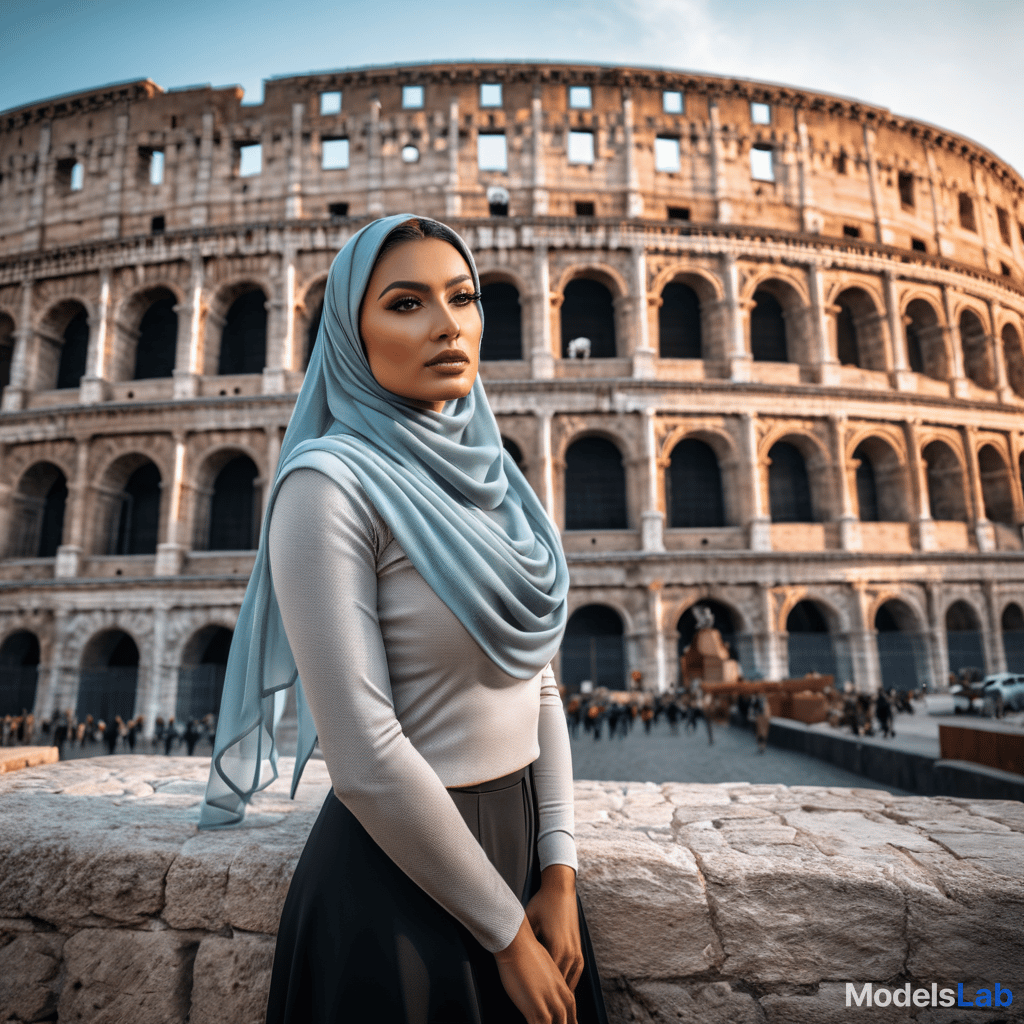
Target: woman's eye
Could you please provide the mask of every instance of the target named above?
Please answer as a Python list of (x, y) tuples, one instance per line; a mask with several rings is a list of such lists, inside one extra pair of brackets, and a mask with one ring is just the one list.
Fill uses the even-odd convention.
[(390, 310), (403, 312), (411, 310), (420, 304), (419, 299), (412, 297), (406, 297), (397, 300), (388, 307)]
[(461, 292), (453, 296), (451, 301), (458, 306), (465, 306), (473, 302), (477, 301), (480, 297), (479, 293), (471, 292)]

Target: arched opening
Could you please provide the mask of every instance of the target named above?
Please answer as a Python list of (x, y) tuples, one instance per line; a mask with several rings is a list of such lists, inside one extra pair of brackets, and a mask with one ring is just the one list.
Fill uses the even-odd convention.
[(854, 454), (854, 458), (859, 460), (856, 470), (856, 487), (858, 502), (859, 519), (863, 522), (877, 522), (881, 520), (878, 499), (878, 488), (876, 476), (872, 460), (861, 445)]
[(65, 475), (59, 468), (48, 462), (34, 464), (22, 477), (13, 499), (11, 530), (8, 549), (9, 557), (24, 558), (53, 558), (63, 539), (63, 528), (68, 490)]
[(677, 623), (678, 636), (677, 655), (681, 659), (692, 641), (697, 630), (697, 625), (694, 608), (700, 606), (710, 610), (714, 618), (713, 627), (718, 631), (732, 658), (740, 661), (736, 643), (737, 637), (736, 618), (733, 610), (721, 602), (709, 599), (702, 599), (682, 613)]
[(1010, 603), (1004, 609), (1001, 616), (1001, 627), (1007, 672), (1024, 673), (1024, 611), (1018, 603)]
[(209, 714), (218, 714), (233, 631), (224, 627), (212, 625), (200, 629), (186, 645), (179, 674), (175, 717), (180, 722), (186, 722), (192, 719), (200, 720)]
[(693, 288), (683, 282), (669, 282), (661, 293), (662, 304), (659, 309), (659, 354), (660, 358), (699, 359), (703, 358), (701, 313), (699, 296)]
[(522, 322), (519, 292), (514, 285), (501, 281), (483, 284), (481, 288), (481, 302), (484, 314), (484, 332), (481, 342), (480, 361), (505, 360), (519, 360), (523, 358), (522, 345)]
[(105, 554), (120, 555), (155, 554), (157, 545), (161, 495), (161, 475), (155, 464), (141, 457), (129, 456), (107, 474), (112, 480), (123, 479), (120, 488), (109, 493), (109, 533)]
[(988, 337), (979, 317), (972, 310), (964, 310), (960, 315), (959, 326), (965, 373), (972, 380), (981, 387), (990, 389), (996, 385), (989, 352)]
[(152, 301), (141, 318), (136, 349), (133, 379), (167, 378), (172, 376), (175, 367), (178, 325), (175, 296), (168, 289), (158, 289), (151, 294)]
[(610, 441), (597, 437), (585, 437), (570, 445), (565, 455), (565, 530), (621, 530), (628, 529), (625, 470), (620, 450)]
[(518, 468), (522, 471), (523, 462), (523, 458), (521, 450), (518, 444), (511, 439), (504, 436), (501, 437), (503, 447), (508, 453)]
[(760, 288), (753, 295), (754, 306), (750, 315), (750, 337), (752, 358), (756, 361), (773, 362), (789, 362), (789, 357), (786, 324), (782, 305), (772, 293)]
[(853, 459), (859, 463), (856, 470), (856, 483), (859, 517), (862, 522), (890, 522), (907, 521), (907, 507), (905, 473), (893, 448), (886, 442), (878, 438), (867, 438), (859, 444), (853, 454)]
[(590, 340), (590, 357), (595, 358), (613, 358), (617, 355), (614, 305), (611, 291), (601, 282), (587, 278), (575, 278), (566, 285), (561, 310), (561, 325), (562, 357), (569, 358), (569, 343), (576, 338), (584, 337)]
[(1002, 457), (993, 445), (985, 444), (979, 451), (978, 458), (984, 504), (985, 517), (992, 522), (1013, 525), (1015, 519), (1011, 480), (1008, 468)]
[(85, 308), (75, 303), (77, 310), (71, 317), (62, 333), (62, 341), (56, 377), (56, 389), (78, 388), (86, 371), (89, 336), (89, 321)]
[(615, 610), (605, 605), (591, 604), (577, 609), (568, 620), (561, 648), (561, 681), (571, 691), (578, 691), (581, 683), (588, 679), (595, 688), (601, 686), (618, 690), (626, 688), (625, 671), (624, 633), (622, 618)]
[(261, 373), (265, 365), (266, 357), (267, 299), (261, 288), (252, 288), (239, 295), (229, 307), (222, 332), (218, 368), (218, 374), (225, 375)]
[(926, 463), (928, 492), (931, 515), (934, 520), (968, 522), (968, 516), (961, 464), (950, 447), (942, 441), (933, 441), (924, 448), (922, 455)]
[(721, 473), (717, 456), (709, 445), (697, 438), (687, 438), (678, 443), (672, 450), (666, 481), (666, 496), (670, 528), (720, 527), (725, 525), (725, 512)]
[(812, 503), (810, 483), (805, 461), (801, 452), (792, 444), (780, 440), (769, 451), (769, 492), (771, 521), (779, 523), (816, 521)]
[(965, 673), (980, 680), (985, 674), (986, 669), (981, 626), (978, 617), (971, 605), (960, 599), (951, 605), (945, 615), (949, 672), (958, 676)]
[(808, 674), (831, 675), (836, 682), (837, 661), (832, 637), (825, 616), (817, 603), (809, 599), (796, 603), (787, 618), (789, 676), (797, 679)]
[(0, 716), (15, 715), (33, 711), (36, 697), (40, 656), (40, 646), (38, 638), (29, 631), (21, 630), (9, 635), (0, 647)]
[(1007, 377), (1009, 385), (1017, 396), (1024, 398), (1024, 352), (1022, 348), (1020, 336), (1012, 324), (1006, 324), (1001, 333)]
[(306, 329), (303, 369), (307, 369), (318, 339), (323, 313), (324, 304), (322, 299), (314, 308)]
[(96, 720), (111, 723), (117, 715), (126, 723), (134, 716), (140, 655), (134, 640), (124, 630), (112, 629), (99, 634), (90, 640), (83, 653), (75, 715), (81, 722), (90, 714)]
[(15, 324), (12, 318), (6, 314), (0, 312), (0, 391), (10, 384), (10, 374), (13, 357)]
[(911, 609), (901, 601), (891, 600), (882, 604), (876, 612), (874, 624), (883, 690), (893, 689), (907, 691), (926, 687), (928, 678), (925, 666), (925, 651), (917, 621)]
[(257, 491), (256, 484), (258, 473), (256, 465), (248, 456), (240, 455), (225, 464), (214, 480), (209, 519), (209, 535), (208, 550), (249, 550), (258, 547)]
[(881, 321), (874, 301), (868, 292), (861, 288), (856, 287), (843, 290), (835, 300), (838, 309), (836, 326), (837, 356), (841, 364), (875, 370), (886, 370), (886, 354), (887, 338), (881, 326)]
[(915, 299), (907, 305), (905, 323), (905, 332), (910, 369), (938, 380), (946, 380), (949, 376), (944, 332), (933, 307), (924, 299)]

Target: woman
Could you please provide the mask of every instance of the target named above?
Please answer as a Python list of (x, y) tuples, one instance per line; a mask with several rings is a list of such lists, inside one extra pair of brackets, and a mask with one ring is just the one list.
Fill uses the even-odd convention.
[(575, 890), (571, 767), (564, 715), (549, 665), (564, 630), (568, 577), (557, 531), (506, 454), (477, 376), (482, 317), (476, 268), (461, 238), (437, 222), (405, 215), (374, 221), (351, 239), (330, 268), (319, 338), (285, 438), (256, 563), (233, 640), (202, 826), (217, 827), (238, 822), (250, 794), (277, 776), (273, 732), (287, 686), (295, 684), (300, 722), (294, 785), (318, 737), (333, 785), (296, 869), (280, 925), (267, 1022), (605, 1021), (599, 983)]

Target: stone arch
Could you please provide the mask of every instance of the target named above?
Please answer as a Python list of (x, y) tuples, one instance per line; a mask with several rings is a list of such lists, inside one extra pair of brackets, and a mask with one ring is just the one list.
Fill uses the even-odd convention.
[(315, 345), (322, 317), (327, 278), (327, 274), (322, 274), (312, 280), (307, 286), (300, 301), (296, 306), (296, 337), (301, 348), (301, 357), (297, 360), (303, 371), (307, 368)]
[(898, 690), (925, 689), (929, 679), (927, 650), (924, 621), (910, 604), (896, 597), (886, 597), (875, 608), (870, 619), (875, 631), (875, 641), (879, 662), (881, 687), (886, 690), (894, 688)]
[(1004, 606), (1000, 615), (1001, 629), (1007, 672), (1024, 673), (1024, 610), (1021, 603), (1016, 601), (1011, 601)]
[(175, 367), (179, 320), (176, 308), (183, 300), (177, 287), (162, 282), (153, 284), (132, 293), (124, 299), (114, 320), (115, 342), (111, 364), (106, 370), (112, 380), (146, 379), (172, 376)]
[(15, 332), (16, 326), (14, 318), (4, 310), (0, 308), (0, 391), (11, 383), (10, 376), (15, 344)]
[(611, 689), (627, 689), (626, 678), (625, 639), (626, 623), (619, 610), (603, 602), (585, 604), (576, 608), (569, 617), (561, 647), (561, 681), (570, 691), (578, 690), (584, 680), (589, 679), (595, 687), (605, 686)]
[(828, 492), (824, 482), (828, 460), (815, 439), (806, 434), (789, 432), (773, 438), (764, 457), (767, 466), (769, 506), (772, 522), (821, 522), (827, 518)]
[(659, 294), (658, 309), (658, 353), (660, 358), (702, 359), (707, 357), (704, 305), (715, 290), (700, 276), (688, 274), (677, 274), (663, 286)]
[(1015, 326), (1007, 322), (1003, 327), (1000, 335), (1002, 343), (1008, 383), (1015, 394), (1020, 398), (1024, 398), (1024, 349), (1021, 342), (1021, 335)]
[(89, 715), (112, 725), (116, 715), (126, 722), (134, 717), (140, 659), (140, 648), (134, 637), (122, 628), (108, 628), (95, 633), (83, 647), (76, 705), (76, 716), (81, 722)]
[(261, 283), (249, 277), (223, 286), (218, 290), (207, 314), (206, 373), (219, 375), (261, 373), (266, 363), (268, 296), (271, 292)]
[(565, 530), (623, 530), (629, 528), (627, 503), (626, 470), (622, 449), (614, 442), (603, 436), (589, 433), (575, 439), (565, 449)]
[(568, 358), (568, 343), (578, 337), (587, 337), (590, 341), (590, 358), (612, 358), (619, 355), (618, 347), (619, 343), (616, 310), (616, 295), (603, 275), (591, 272), (575, 275), (564, 284), (560, 306), (561, 358)]
[(785, 631), (787, 635), (787, 648), (789, 672), (789, 677), (798, 678), (810, 674), (831, 675), (834, 682), (838, 682), (838, 661), (835, 640), (838, 629), (839, 615), (835, 608), (817, 596), (802, 595), (799, 600), (794, 601), (785, 613)]
[(958, 321), (965, 375), (980, 387), (991, 389), (995, 387), (995, 376), (988, 333), (985, 328), (983, 314), (969, 307), (961, 310)]
[(855, 490), (858, 506), (858, 515), (862, 522), (905, 522), (910, 520), (913, 503), (906, 466), (899, 453), (888, 439), (875, 434), (865, 434), (858, 438), (852, 454), (852, 460), (860, 464), (855, 467)]
[(502, 276), (491, 273), (486, 281), (481, 278), (481, 302), (484, 313), (484, 332), (481, 340), (480, 361), (509, 360), (519, 360), (523, 359), (522, 306), (522, 292), (516, 284)]
[(179, 668), (175, 715), (178, 721), (200, 720), (209, 714), (217, 714), (219, 710), (228, 656), (234, 629), (219, 623), (209, 623), (196, 630), (188, 637), (182, 650)]
[(922, 456), (926, 464), (927, 485), (931, 517), (936, 520), (969, 522), (967, 494), (965, 487), (965, 476), (961, 460), (945, 440), (934, 440), (923, 447)]
[(985, 518), (993, 522), (1013, 525), (1016, 519), (1013, 498), (1013, 483), (1005, 457), (994, 445), (986, 443), (982, 445), (978, 451), (978, 461), (983, 497)]
[(841, 364), (882, 371), (888, 368), (887, 348), (888, 338), (884, 325), (884, 318), (879, 311), (881, 307), (874, 296), (862, 286), (852, 286), (842, 290), (834, 299), (837, 359)]
[[(249, 550), (257, 546), (262, 514), (262, 486), (264, 481), (259, 470), (261, 456), (244, 445), (233, 444), (219, 447), (205, 454), (194, 475), (193, 550)], [(241, 547), (225, 547), (232, 538), (235, 542), (246, 541)]]
[(101, 475), (97, 491), (98, 496), (96, 522), (95, 553), (113, 555), (154, 554), (158, 543), (162, 498), (162, 474), (157, 464), (146, 455), (139, 452), (131, 452), (120, 456), (110, 463)]
[(904, 319), (909, 366), (912, 371), (924, 374), (934, 379), (944, 381), (949, 379), (951, 364), (947, 344), (947, 333), (941, 322), (939, 315), (929, 299), (917, 297), (910, 299), (905, 308)]
[(946, 633), (949, 672), (958, 676), (966, 670), (973, 670), (972, 674), (984, 676), (986, 669), (983, 636), (983, 617), (971, 602), (959, 597), (948, 605), (943, 616)]
[(41, 650), (38, 636), (32, 630), (18, 629), (6, 636), (0, 647), (0, 716), (21, 714), (25, 711), (31, 713), (35, 706)]
[(37, 390), (67, 389), (79, 386), (81, 378), (86, 372), (89, 337), (92, 320), (88, 306), (78, 299), (69, 297), (57, 302), (48, 309), (37, 329), (41, 342), (38, 353), (36, 373), (36, 386)]
[(49, 461), (41, 461), (34, 464), (22, 475), (14, 492), (10, 534), (8, 541), (8, 556), (17, 558), (54, 557), (63, 540), (63, 530), (68, 491), (66, 475), (61, 468)]
[(806, 346), (801, 343), (799, 328), (803, 320), (803, 311), (806, 305), (800, 288), (791, 280), (776, 275), (760, 277), (754, 286), (749, 288), (749, 349), (754, 362), (807, 362)]
[(677, 441), (669, 452), (665, 483), (667, 526), (671, 528), (713, 528), (727, 525), (725, 494), (719, 456), (714, 446), (698, 434), (691, 434)]

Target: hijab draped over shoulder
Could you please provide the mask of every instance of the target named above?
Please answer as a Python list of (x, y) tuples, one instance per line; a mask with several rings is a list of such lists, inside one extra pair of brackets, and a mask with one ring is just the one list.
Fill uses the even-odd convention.
[[(538, 674), (556, 653), (565, 624), (568, 574), (557, 530), (505, 449), (478, 376), (468, 396), (447, 402), (442, 412), (419, 409), (378, 385), (370, 369), (359, 334), (360, 305), (382, 242), (399, 225), (418, 218), (405, 214), (378, 219), (358, 231), (335, 258), (329, 273), (319, 334), (285, 437), (262, 525), (258, 551), (232, 640), (210, 774), (199, 827), (213, 828), (241, 822), (248, 798), (278, 777), (275, 727), (283, 712), (287, 687), (296, 686), (298, 736), (292, 795), (317, 738), (275, 597), (267, 548), (268, 525), (282, 480), (296, 468), (312, 468), (342, 483), (348, 466), (412, 563), (499, 669), (522, 680)], [(438, 225), (468, 263), (477, 292), (481, 288), (474, 260), (460, 236)]]

